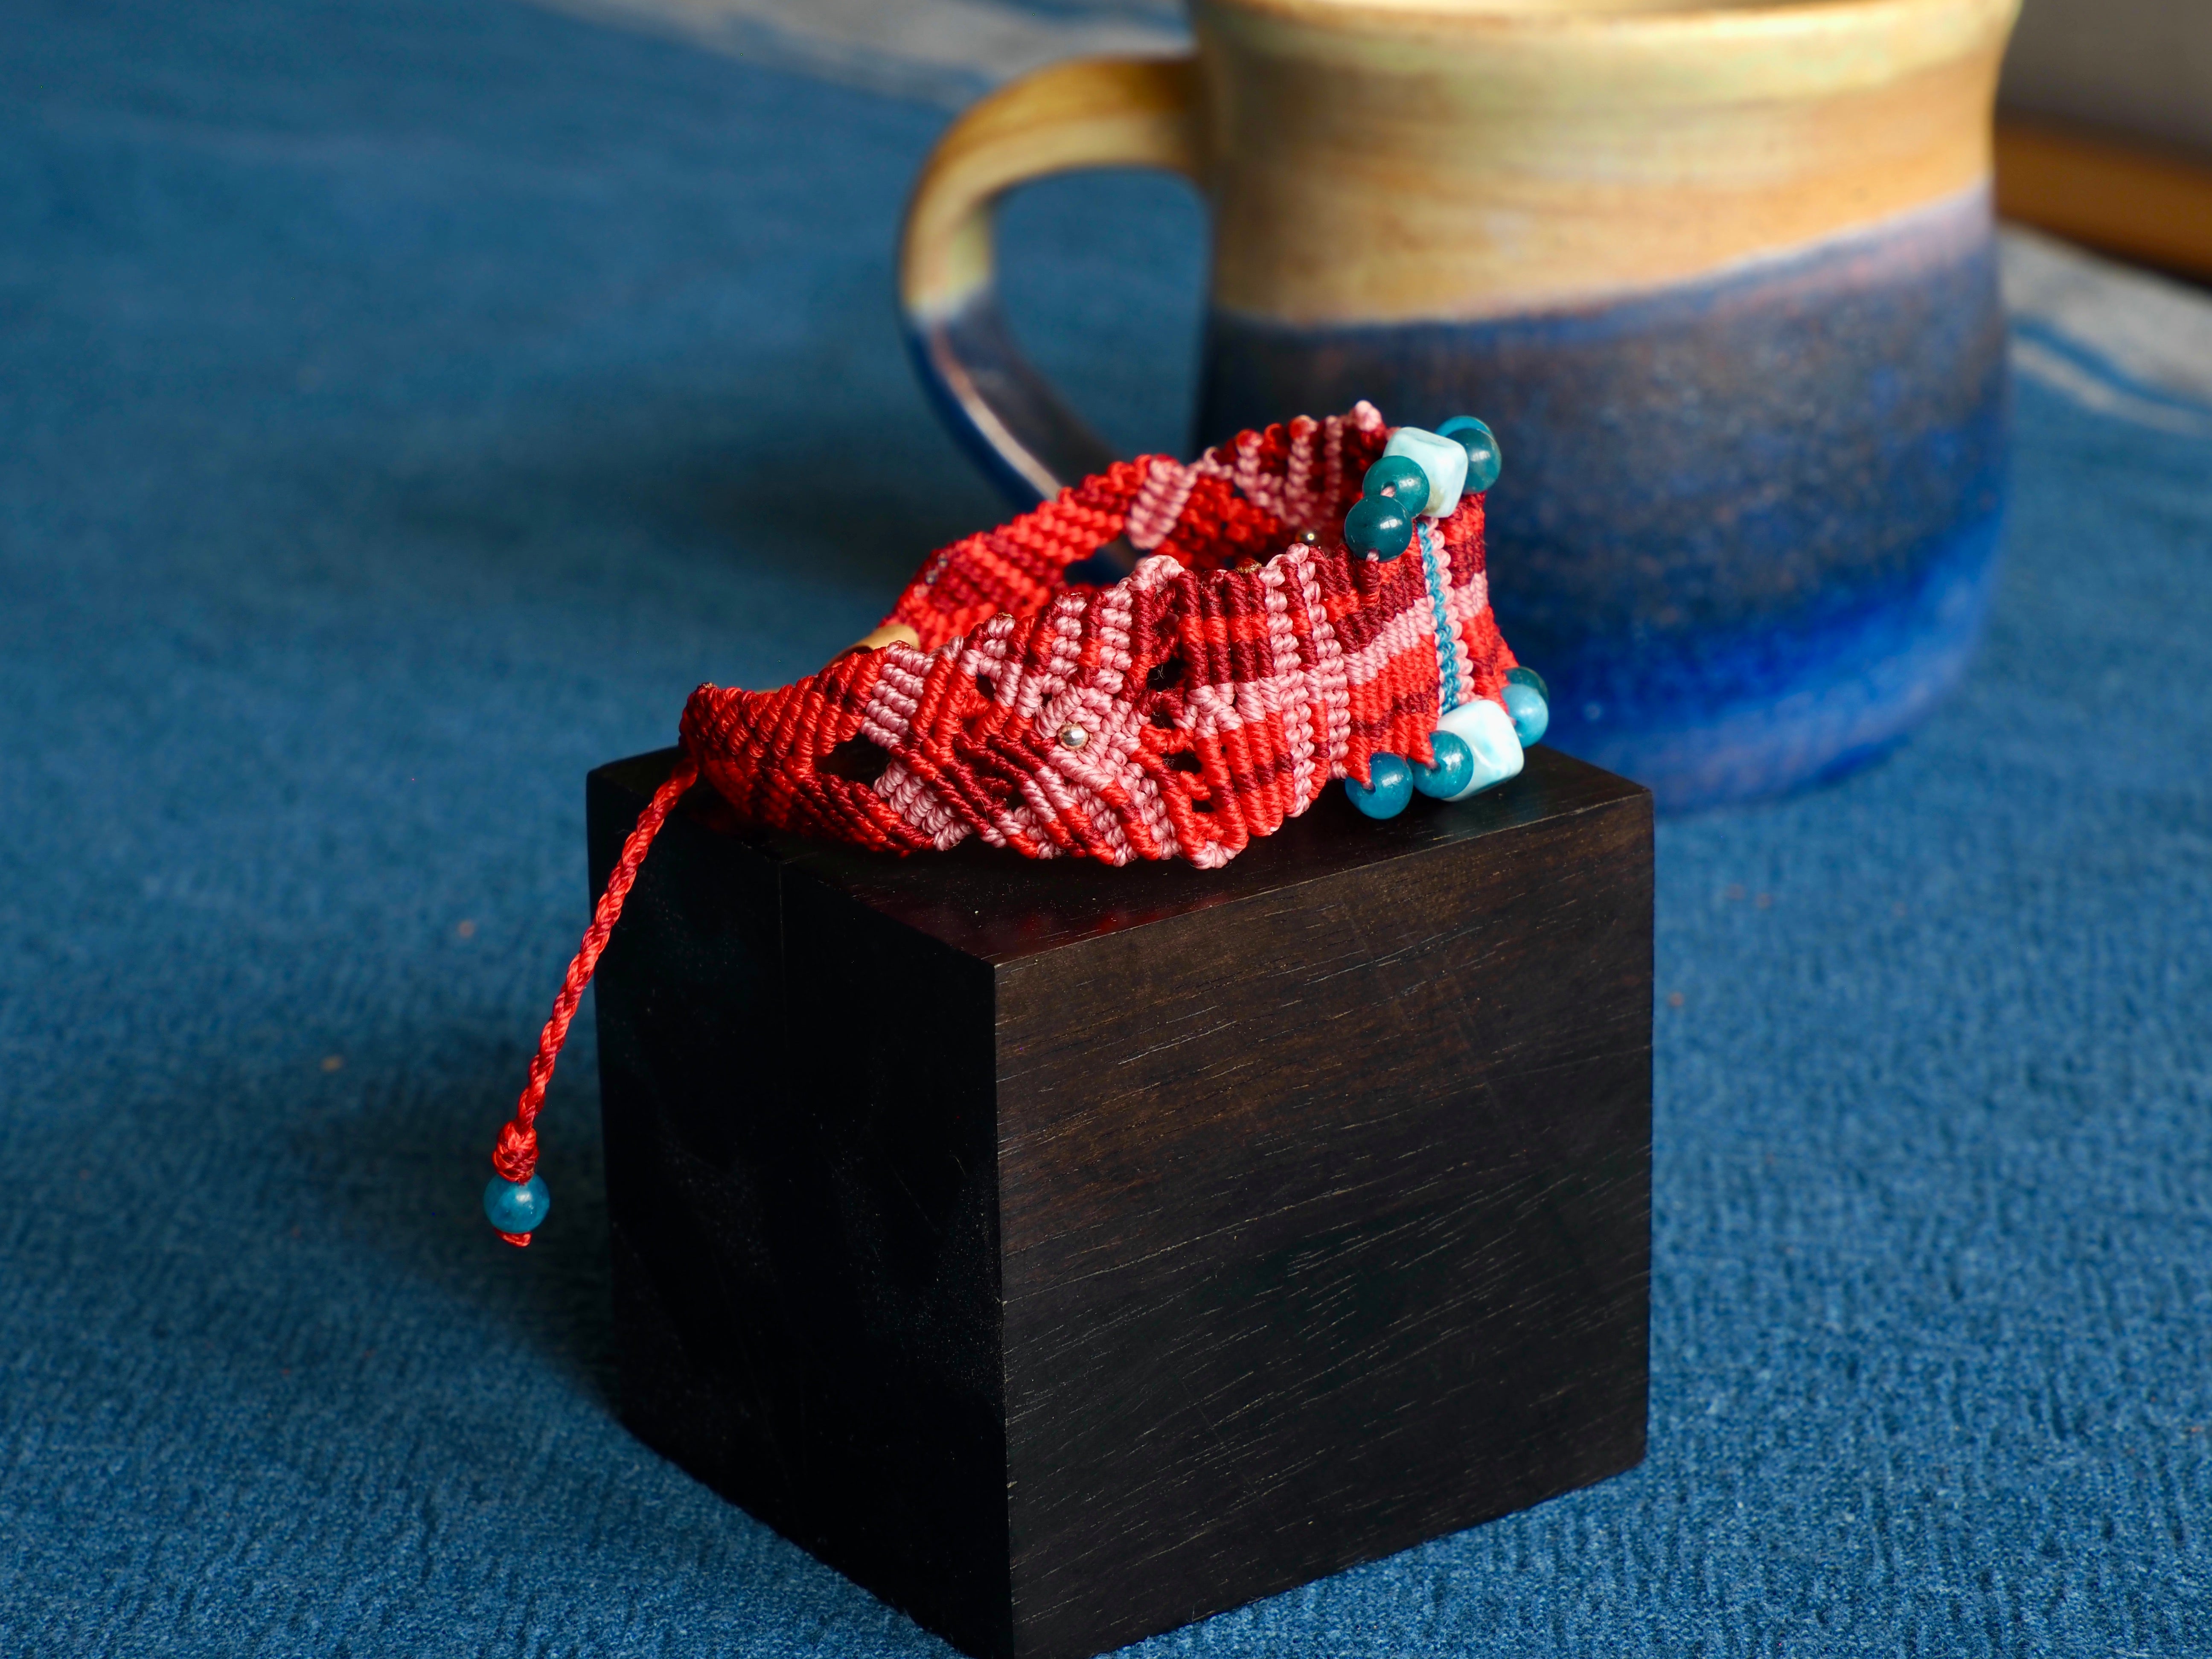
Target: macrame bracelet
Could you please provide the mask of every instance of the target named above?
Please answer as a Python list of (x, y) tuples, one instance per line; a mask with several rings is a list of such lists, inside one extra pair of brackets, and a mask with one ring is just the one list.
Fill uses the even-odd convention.
[(877, 632), (814, 676), (769, 692), (700, 686), (681, 717), (682, 763), (647, 807), (623, 850), (548, 1020), (514, 1119), (501, 1129), (485, 1211), (505, 1239), (522, 1246), (549, 1209), (534, 1124), (568, 1025), (653, 836), (685, 791), (702, 776), (748, 822), (890, 853), (950, 848), (971, 836), (1032, 858), (1175, 859), (1212, 869), (1309, 808), (1334, 778), (1370, 817), (1394, 816), (1415, 792), (1456, 800), (1513, 776), (1548, 721), (1545, 688), (1498, 635), (1487, 600), (1482, 495), (1499, 473), (1495, 437), (1472, 416), (1393, 433), (1364, 402), (1346, 415), (1248, 431), (1188, 464), (1158, 456), (1116, 465), (1005, 526), (957, 542), (931, 557)]

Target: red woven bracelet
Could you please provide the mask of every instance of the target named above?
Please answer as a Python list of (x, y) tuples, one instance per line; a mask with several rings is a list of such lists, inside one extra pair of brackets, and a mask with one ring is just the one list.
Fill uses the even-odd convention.
[[(1158, 456), (1119, 464), (1006, 524), (942, 549), (901, 595), (883, 629), (811, 677), (769, 692), (700, 686), (681, 717), (683, 761), (639, 820), (563, 983), (515, 1114), (500, 1136), (486, 1209), (508, 1241), (523, 1245), (547, 1208), (533, 1125), (568, 1024), (653, 836), (684, 792), (702, 775), (745, 821), (888, 852), (950, 848), (971, 835), (1033, 858), (1180, 859), (1212, 869), (1306, 810), (1332, 779), (1345, 779), (1367, 811), (1395, 811), (1412, 785), (1455, 798), (1520, 768), (1505, 697), (1515, 663), (1487, 604), (1481, 495), (1452, 482), (1443, 514), (1394, 514), (1391, 477), (1424, 483), (1419, 469), (1382, 459), (1392, 435), (1370, 404), (1346, 415), (1246, 432), (1188, 464)], [(1481, 748), (1502, 723), (1511, 755), (1470, 785), (1438, 757), (1439, 720)], [(1111, 547), (1135, 556), (1134, 570), (1102, 587), (1079, 584), (1069, 570)], [(1373, 521), (1413, 557), (1354, 551)], [(1404, 441), (1426, 456), (1443, 440), (1407, 429)]]

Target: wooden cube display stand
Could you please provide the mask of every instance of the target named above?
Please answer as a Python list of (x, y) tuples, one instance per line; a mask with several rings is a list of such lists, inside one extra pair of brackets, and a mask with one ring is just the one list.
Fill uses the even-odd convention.
[[(963, 1650), (990, 1659), (1079, 1659), (1530, 1504), (1634, 1466), (1646, 1439), (1653, 872), (1650, 797), (1638, 787), (1541, 747), (1518, 779), (1457, 806), (1418, 799), (1395, 821), (1363, 819), (1338, 791), (1222, 869), (1029, 861), (978, 845), (902, 860), (738, 829), (711, 788), (696, 788), (654, 845), (598, 975), (597, 1003), (624, 1418), (643, 1441)], [(603, 767), (588, 782), (593, 883), (603, 881), (641, 805), (673, 766), (674, 750)]]

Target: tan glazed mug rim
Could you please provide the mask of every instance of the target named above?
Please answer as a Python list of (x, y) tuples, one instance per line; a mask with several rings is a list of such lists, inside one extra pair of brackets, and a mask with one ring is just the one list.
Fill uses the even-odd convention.
[(1194, 0), (1200, 11), (1230, 11), (1324, 26), (1351, 26), (1367, 30), (1407, 27), (1504, 33), (1575, 31), (1656, 33), (1736, 26), (1731, 32), (1765, 32), (1777, 29), (1824, 34), (1841, 21), (1855, 25), (1905, 21), (1927, 13), (1949, 10), (2008, 13), (2015, 8), (2010, 0), (1741, 0), (1741, 3), (1713, 3), (1713, 0)]
[(1983, 54), (1996, 60), (2020, 0), (1759, 0), (1745, 5), (1653, 5), (1630, 0), (1193, 0), (1201, 58), (1209, 38), (1268, 57), (1308, 60), (1340, 71), (1446, 76), (1482, 102), (1552, 106), (1563, 92), (1571, 97), (1623, 95), (1644, 104), (1822, 96), (1886, 83)]

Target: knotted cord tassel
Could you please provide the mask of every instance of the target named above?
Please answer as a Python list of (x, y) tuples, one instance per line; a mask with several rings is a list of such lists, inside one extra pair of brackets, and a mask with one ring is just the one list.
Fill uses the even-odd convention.
[[(539, 1152), (535, 1122), (583, 991), (591, 979), (651, 844), (672, 811), (700, 775), (696, 760), (687, 751), (675, 771), (653, 794), (628, 839), (596, 907), (594, 916), (571, 963), (543, 1032), (514, 1117), (503, 1126), (491, 1160), (501, 1180), (520, 1188), (532, 1182)], [(513, 1245), (526, 1248), (532, 1237), (529, 1231), (501, 1231), (499, 1236)], [(488, 1210), (496, 1200), (488, 1194)]]

